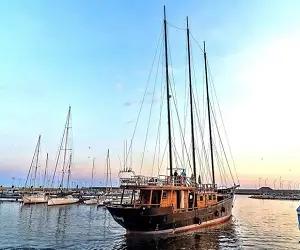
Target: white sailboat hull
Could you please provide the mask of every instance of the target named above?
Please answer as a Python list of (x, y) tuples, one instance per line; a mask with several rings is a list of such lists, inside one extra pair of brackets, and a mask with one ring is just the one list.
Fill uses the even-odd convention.
[(98, 199), (94, 199), (96, 198), (92, 199), (86, 200), (83, 202), (87, 205), (93, 205), (98, 203)]
[(73, 204), (79, 202), (79, 199), (78, 198), (68, 197), (61, 197), (59, 198), (52, 198), (48, 200), (48, 206), (59, 205), (64, 205)]
[(47, 203), (48, 199), (48, 197), (44, 195), (40, 196), (42, 195), (24, 195), (22, 198), (23, 204), (34, 204), (43, 203)]

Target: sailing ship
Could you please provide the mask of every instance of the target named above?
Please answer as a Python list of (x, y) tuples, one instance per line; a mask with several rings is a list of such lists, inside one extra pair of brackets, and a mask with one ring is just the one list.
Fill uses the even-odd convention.
[[(189, 178), (183, 170), (181, 174), (178, 173), (182, 168), (177, 168), (173, 165), (172, 144), (172, 131), (170, 102), (171, 96), (170, 82), (168, 63), (168, 52), (167, 25), (165, 9), (164, 7), (164, 18), (163, 22), (164, 32), (164, 48), (166, 87), (166, 96), (168, 128), (168, 151), (169, 173), (165, 176), (149, 177), (137, 175), (124, 179), (120, 179), (122, 192), (121, 203), (108, 205), (107, 208), (116, 222), (126, 229), (127, 233), (140, 234), (172, 234), (194, 230), (216, 224), (223, 223), (231, 218), (234, 196), (234, 191), (239, 185), (235, 184), (229, 187), (223, 188), (218, 187), (215, 177), (212, 128), (211, 106), (208, 83), (208, 74), (206, 52), (204, 43), (204, 63), (207, 106), (210, 151), (211, 183), (204, 184), (197, 180), (196, 165), (195, 134), (193, 114), (194, 102), (191, 77), (190, 33), (187, 18), (187, 26), (186, 30), (187, 40), (188, 65), (189, 79), (189, 97), (191, 129), (192, 171), (192, 176)], [(124, 204), (123, 199), (123, 193), (131, 191), (131, 202)]]
[[(69, 106), (67, 117), (59, 149), (57, 157), (54, 171), (52, 179), (52, 183), (51, 186), (53, 186), (56, 174), (56, 171), (61, 160), (62, 160), (62, 166), (60, 182), (59, 188), (61, 192), (57, 194), (56, 197), (52, 197), (48, 199), (48, 206), (58, 205), (62, 205), (71, 204), (79, 202), (79, 199), (72, 196), (69, 192), (69, 187), (71, 175), (72, 159), (72, 149), (70, 139), (72, 125), (71, 127), (71, 106)], [(67, 172), (67, 181), (66, 188), (64, 188), (65, 180)], [(62, 159), (61, 158), (61, 154), (63, 154)]]
[[(27, 176), (25, 184), (25, 188), (26, 188), (28, 183), (30, 183), (30, 193), (29, 193), (22, 195), (22, 200), (23, 204), (30, 204), (47, 203), (48, 199), (48, 197), (45, 192), (41, 191), (34, 191), (34, 189), (37, 184), (37, 177), (39, 165), (40, 148), (41, 140), (41, 135), (39, 135), (37, 143), (35, 149), (34, 153), (29, 170)], [(44, 184), (42, 185), (45, 185), (46, 172), (48, 159), (48, 154), (47, 154), (45, 170), (44, 177)]]

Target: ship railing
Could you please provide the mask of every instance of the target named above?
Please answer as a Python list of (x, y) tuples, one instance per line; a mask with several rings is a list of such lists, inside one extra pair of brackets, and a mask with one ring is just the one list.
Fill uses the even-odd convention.
[(199, 184), (198, 187), (199, 191), (203, 191), (207, 192), (212, 191), (216, 191), (217, 189), (217, 185), (215, 184)]
[(160, 204), (156, 204), (153, 203), (149, 204), (140, 204), (141, 207), (150, 208), (158, 208), (162, 205)]
[(138, 175), (127, 178), (120, 178), (120, 186), (123, 187), (133, 187), (140, 186), (138, 187), (149, 186), (162, 186), (166, 185), (183, 186), (191, 186), (192, 182), (190, 178), (185, 176), (169, 176), (161, 175), (157, 177), (150, 177)]

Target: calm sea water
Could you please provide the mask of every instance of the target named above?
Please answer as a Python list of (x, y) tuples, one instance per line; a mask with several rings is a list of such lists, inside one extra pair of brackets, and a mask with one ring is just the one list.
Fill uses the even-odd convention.
[(125, 234), (125, 230), (116, 224), (106, 209), (93, 206), (77, 205), (54, 207), (48, 207), (44, 205), (38, 205), (24, 206), (18, 203), (0, 202), (0, 248), (13, 248), (60, 249), (64, 248), (75, 249), (172, 249), (300, 249), (300, 233), (297, 222), (296, 213), (298, 202), (291, 201), (263, 200), (250, 199), (246, 196), (236, 196), (232, 220), (224, 225), (191, 233), (165, 238), (133, 238)]

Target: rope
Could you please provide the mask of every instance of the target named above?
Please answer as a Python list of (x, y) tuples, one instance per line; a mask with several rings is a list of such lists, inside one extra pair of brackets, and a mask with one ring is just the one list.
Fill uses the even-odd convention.
[(218, 109), (221, 121), (222, 122), (222, 126), (224, 131), (225, 137), (229, 151), (231, 159), (233, 164), (236, 177), (239, 185), (240, 182), (237, 173), (235, 161), (233, 157), (233, 156), (230, 144), (229, 143), (229, 139), (224, 122), (221, 110), (218, 99), (216, 92), (215, 86), (214, 83), (212, 76), (210, 67), (208, 61), (207, 62), (209, 75), (211, 80), (211, 84), (214, 95), (216, 99)]
[[(152, 115), (152, 111), (154, 100), (155, 93), (157, 80), (158, 72), (159, 67), (157, 67), (157, 69), (155, 77), (155, 81), (153, 89), (152, 98), (150, 108), (150, 112), (148, 120), (147, 128), (146, 133), (144, 145), (142, 156), (140, 168), (140, 175), (141, 173), (144, 160), (144, 158), (146, 147), (148, 136), (150, 124), (151, 119)], [(162, 47), (161, 47), (158, 59), (158, 63), (159, 62), (161, 57), (161, 53)]]
[[(172, 96), (174, 93), (174, 98), (172, 98), (174, 105), (177, 117), (180, 133), (180, 134), (183, 139), (183, 141), (182, 141), (186, 152), (188, 156), (188, 153), (185, 141), (183, 136), (182, 127), (180, 121), (179, 115), (177, 107), (176, 96), (176, 90), (174, 84), (175, 80), (174, 79), (173, 70), (171, 70), (171, 77), (172, 75), (173, 84), (171, 84), (171, 90)], [(189, 166), (192, 170), (191, 163), (189, 157), (187, 157), (188, 159)], [(170, 65), (172, 66), (172, 59), (170, 55)], [(170, 45), (169, 48), (170, 50)], [(170, 54), (171, 56), (171, 53), (169, 53)], [(174, 87), (174, 91), (173, 89)]]
[(126, 155), (126, 163), (128, 159), (128, 155), (131, 150), (132, 150), (132, 146), (135, 135), (139, 120), (142, 109), (144, 103), (148, 88), (150, 80), (152, 73), (153, 68), (157, 54), (159, 46), (161, 41), (162, 33), (163, 29), (161, 29), (161, 31), (156, 48), (156, 49), (152, 64), (151, 65), (150, 71), (147, 79), (145, 91), (143, 96), (142, 99), (141, 105), (139, 110), (137, 118), (134, 129), (131, 140), (130, 139), (130, 144), (129, 149)]

